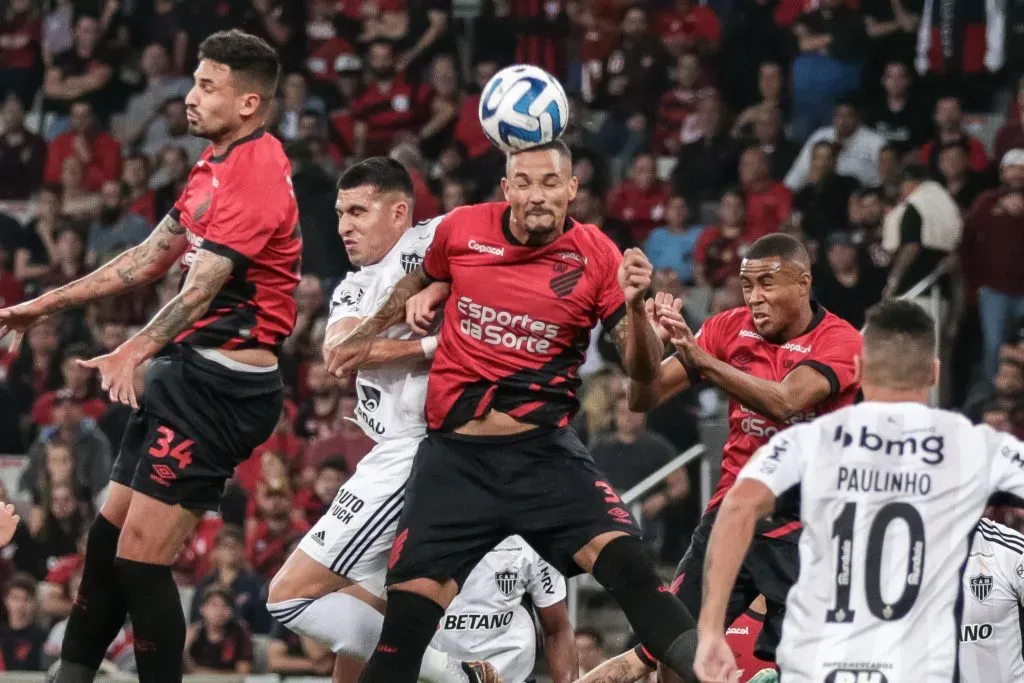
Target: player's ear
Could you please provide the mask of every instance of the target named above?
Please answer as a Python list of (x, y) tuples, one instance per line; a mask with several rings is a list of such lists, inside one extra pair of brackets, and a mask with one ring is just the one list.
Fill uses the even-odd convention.
[(575, 198), (578, 190), (579, 184), (579, 179), (574, 175), (570, 177), (569, 186), (569, 202), (572, 202)]
[(412, 222), (409, 218), (411, 211), (410, 203), (408, 198), (400, 198), (393, 206), (393, 218), (396, 224), (401, 225)]
[(930, 386), (936, 386), (939, 384), (941, 369), (941, 361), (937, 358), (933, 358), (933, 368), (932, 377), (931, 381)]
[(861, 355), (857, 354), (853, 356), (854, 370), (855, 371), (854, 378), (854, 382), (859, 384), (861, 382), (862, 372), (863, 367)]
[(503, 177), (500, 182), (501, 188), (505, 201), (509, 202), (508, 192), (509, 190), (509, 183), (507, 178)]
[(245, 92), (239, 95), (239, 103), (240, 101), (239, 113), (244, 119), (257, 113), (264, 101), (259, 94), (254, 92)]

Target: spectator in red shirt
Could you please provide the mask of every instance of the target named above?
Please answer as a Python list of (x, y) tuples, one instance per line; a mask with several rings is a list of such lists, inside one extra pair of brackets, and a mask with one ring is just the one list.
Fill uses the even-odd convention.
[(306, 452), (304, 466), (307, 470), (316, 468), (325, 460), (332, 457), (341, 457), (347, 464), (349, 472), (354, 472), (357, 465), (375, 444), (354, 421), (354, 415), (357, 398), (350, 394), (342, 397), (338, 402), (334, 417), (328, 428), (324, 429), (321, 437), (312, 440)]
[(185, 585), (194, 586), (203, 577), (207, 576), (213, 569), (213, 553), (218, 535), (224, 526), (223, 518), (217, 512), (205, 512), (186, 542), (173, 567), (178, 582)]
[(740, 183), (746, 197), (746, 235), (748, 239), (755, 240), (770, 233), (777, 232), (789, 217), (793, 194), (783, 183), (772, 180), (767, 156), (761, 148), (750, 147), (741, 155), (738, 172)]
[(185, 672), (192, 674), (205, 674), (224, 673), (247, 674), (252, 671), (253, 653), (252, 636), (247, 627), (233, 615), (233, 597), (227, 589), (217, 585), (211, 585), (202, 596), (201, 620), (187, 626), (185, 643)]
[(474, 92), (463, 96), (458, 113), (456, 127), (454, 133), (454, 139), (462, 143), (465, 147), (468, 158), (474, 160), (497, 151), (484, 134), (479, 122), (479, 105), (482, 89), (490, 79), (497, 72), (497, 63), (489, 59), (478, 62), (475, 67), (475, 87)]
[(71, 343), (62, 352), (60, 371), (63, 379), (63, 384), (60, 389), (46, 392), (37, 398), (31, 412), (32, 423), (42, 426), (53, 424), (53, 407), (59, 396), (61, 391), (69, 392), (72, 399), (78, 402), (85, 416), (97, 420), (105, 413), (108, 405), (107, 401), (102, 398), (97, 384), (95, 371), (79, 366), (79, 361), (91, 359), (94, 355), (88, 346), (82, 343)]
[(316, 474), (311, 486), (305, 486), (298, 491), (295, 498), (295, 506), (304, 512), (307, 523), (312, 526), (325, 514), (338, 491), (351, 474), (344, 459), (337, 457), (328, 457), (318, 464)]
[(430, 86), (428, 97), (424, 104), (425, 122), (416, 134), (420, 149), (427, 158), (436, 158), (440, 152), (452, 139), (461, 99), (459, 78), (455, 60), (451, 55), (441, 54), (435, 58), (430, 70)]
[(1024, 99), (1024, 78), (1019, 82), (1016, 100), (1017, 104), (1010, 116), (997, 133), (993, 145), (993, 159), (996, 163), (1000, 162), (1004, 154), (1012, 149), (1024, 148), (1024, 107), (1020, 106)]
[(86, 13), (76, 17), (72, 49), (55, 56), (46, 69), (44, 78), (45, 110), (54, 112), (60, 116), (67, 116), (74, 102), (84, 99), (91, 103), (97, 116), (105, 121), (112, 100), (105, 95), (114, 73), (110, 58), (101, 45), (102, 29), (96, 18)]
[(663, 43), (671, 53), (678, 55), (687, 50), (696, 50), (703, 53), (711, 53), (717, 50), (721, 35), (721, 28), (716, 14), (711, 8), (695, 0), (675, 0), (671, 9), (662, 10), (657, 17), (658, 33)]
[(84, 187), (91, 191), (98, 191), (106, 180), (116, 180), (120, 178), (122, 158), (120, 145), (111, 135), (96, 128), (92, 105), (86, 100), (79, 100), (72, 104), (70, 114), (70, 130), (58, 136), (50, 143), (45, 176), (46, 182), (56, 182), (61, 180), (61, 169), (65, 160), (73, 156), (80, 160), (84, 168)]
[(13, 577), (6, 587), (4, 595), (4, 604), (7, 614), (6, 622), (0, 625), (0, 671), (42, 671), (41, 661), (42, 649), (47, 633), (35, 623), (36, 601), (36, 582), (29, 575), (19, 574)]
[(50, 566), (47, 574), (40, 584), (38, 593), (41, 613), (49, 619), (59, 620), (66, 618), (70, 613), (77, 586), (72, 585), (76, 575), (80, 578), (80, 573), (84, 563), (85, 544), (87, 540), (87, 532), (80, 537), (78, 545), (78, 552), (60, 557)]
[(143, 154), (132, 154), (124, 159), (121, 181), (126, 188), (128, 205), (127, 212), (136, 214), (146, 219), (150, 225), (156, 225), (157, 220), (155, 192), (149, 187), (150, 175), (150, 167), (149, 158)]
[(0, 136), (0, 199), (27, 200), (42, 185), (47, 153), (47, 146), (44, 140), (24, 127), (24, 105), (15, 93), (9, 93), (4, 102), (2, 112), (3, 132)]
[(569, 18), (566, 0), (510, 0), (506, 2), (495, 3), (497, 17), (502, 23), (502, 27), (515, 37), (515, 62), (539, 66), (560, 79), (565, 77), (567, 69), (566, 38), (569, 31)]
[(776, 109), (783, 110), (788, 105), (785, 99), (784, 78), (781, 64), (774, 61), (767, 61), (760, 64), (758, 72), (758, 93), (761, 99), (743, 110), (734, 122), (732, 129), (732, 137), (740, 139), (751, 138), (754, 134), (754, 126), (761, 112), (767, 109)]
[(25, 298), (25, 293), (23, 285), (14, 275), (12, 271), (13, 261), (13, 254), (6, 249), (4, 245), (0, 242), (0, 308), (11, 306), (21, 302)]
[(723, 286), (730, 276), (738, 275), (740, 262), (750, 241), (745, 235), (744, 194), (738, 189), (728, 189), (721, 197), (719, 208), (719, 223), (704, 229), (697, 241), (695, 256), (694, 273), (695, 281), (699, 287), (716, 289)]
[(189, 623), (196, 622), (201, 616), (202, 597), (211, 586), (218, 586), (228, 591), (232, 596), (236, 615), (244, 620), (255, 633), (266, 633), (270, 627), (270, 618), (265, 605), (265, 583), (246, 566), (244, 533), (241, 528), (233, 525), (226, 525), (218, 531), (212, 557), (215, 568), (197, 583), (189, 611)]
[(41, 84), (40, 73), (41, 58), (40, 49), (42, 34), (42, 19), (32, 0), (10, 0), (0, 23), (0, 99), (12, 93), (18, 96), (24, 106), (30, 106)]
[(267, 582), (271, 580), (286, 560), (294, 543), (301, 539), (310, 526), (304, 521), (296, 519), (292, 514), (292, 491), (286, 479), (278, 478), (261, 484), (257, 496), (260, 518), (250, 530), (246, 543), (246, 555), (253, 570)]
[(939, 152), (944, 145), (961, 142), (969, 145), (971, 171), (982, 172), (988, 168), (989, 162), (984, 145), (977, 139), (967, 134), (963, 126), (963, 113), (959, 98), (950, 95), (941, 98), (936, 102), (934, 116), (936, 136), (922, 147), (920, 154), (920, 163), (927, 165), (933, 175), (937, 172)]
[(610, 216), (626, 224), (633, 244), (641, 245), (651, 230), (662, 223), (665, 217), (665, 206), (671, 191), (669, 185), (656, 177), (656, 158), (651, 153), (641, 153), (634, 158), (628, 179), (610, 193), (608, 201), (608, 211)]
[(426, 164), (420, 151), (415, 145), (402, 143), (393, 148), (390, 154), (391, 158), (399, 162), (406, 170), (412, 179), (414, 195), (413, 221), (418, 222), (432, 218), (441, 213), (441, 205), (431, 190), (424, 172)]
[(686, 52), (678, 58), (675, 74), (676, 86), (662, 95), (657, 110), (653, 139), (655, 150), (662, 153), (676, 154), (682, 145), (696, 140), (693, 131), (686, 129), (694, 126), (688, 124), (702, 98), (713, 94), (714, 90), (708, 83), (698, 55), (692, 52)]

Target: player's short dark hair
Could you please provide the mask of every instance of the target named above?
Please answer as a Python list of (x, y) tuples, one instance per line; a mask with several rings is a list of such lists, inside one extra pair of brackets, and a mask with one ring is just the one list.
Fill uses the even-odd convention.
[(21, 590), (27, 593), (31, 598), (35, 598), (38, 584), (35, 578), (29, 574), (24, 572), (18, 572), (11, 577), (5, 586), (4, 593), (5, 598), (12, 590)]
[(387, 156), (375, 156), (364, 160), (347, 169), (339, 178), (337, 184), (337, 190), (349, 190), (368, 185), (375, 187), (379, 193), (398, 192), (403, 194), (411, 201), (415, 195), (411, 177), (403, 165)]
[(250, 82), (257, 88), (262, 99), (268, 102), (273, 98), (277, 88), (281, 67), (276, 51), (264, 39), (237, 29), (215, 32), (200, 44), (198, 54), (200, 60), (206, 59), (228, 66), (233, 73)]
[(883, 384), (891, 388), (912, 389), (930, 386), (934, 379), (933, 372), (936, 337), (933, 318), (925, 309), (912, 301), (896, 299), (881, 302), (868, 310), (863, 335), (864, 379), (875, 384)]
[(519, 154), (526, 152), (549, 151), (556, 151), (561, 158), (567, 161), (571, 168), (573, 161), (572, 152), (568, 145), (561, 139), (554, 139), (554, 140), (535, 146), (525, 149), (507, 153), (506, 172), (512, 159)]
[(800, 240), (790, 235), (783, 233), (774, 233), (764, 236), (755, 241), (747, 251), (745, 258), (751, 259), (779, 258), (785, 261), (793, 261), (809, 267), (810, 263), (809, 254)]

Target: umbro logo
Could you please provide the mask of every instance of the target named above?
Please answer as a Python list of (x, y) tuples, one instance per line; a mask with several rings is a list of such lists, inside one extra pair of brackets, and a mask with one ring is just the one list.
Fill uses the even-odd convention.
[(321, 530), (311, 535), (312, 541), (321, 546), (325, 546), (325, 530)]

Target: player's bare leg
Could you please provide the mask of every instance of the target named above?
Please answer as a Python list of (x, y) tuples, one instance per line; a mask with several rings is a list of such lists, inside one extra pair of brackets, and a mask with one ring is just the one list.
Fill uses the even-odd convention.
[(689, 679), (694, 681), (692, 668), (696, 642), (695, 622), (682, 604), (662, 583), (638, 539), (623, 532), (609, 532), (596, 536), (573, 556), (578, 566), (589, 573), (610, 593), (624, 613), (646, 649), (654, 657)]
[(185, 621), (177, 588), (170, 569), (185, 540), (198, 522), (197, 514), (178, 505), (171, 505), (136, 491), (133, 495), (121, 532), (114, 568), (115, 574), (123, 589), (135, 637), (135, 649), (139, 678), (143, 683), (178, 682), (182, 676), (182, 657), (185, 641)]
[(88, 683), (93, 681), (110, 644), (124, 625), (127, 614), (127, 605), (121, 587), (114, 576), (114, 563), (121, 529), (127, 516), (133, 493), (130, 488), (115, 482), (110, 482), (108, 496), (89, 531), (82, 578), (78, 593), (70, 615), (62, 646), (60, 663), (52, 679), (53, 683)]

